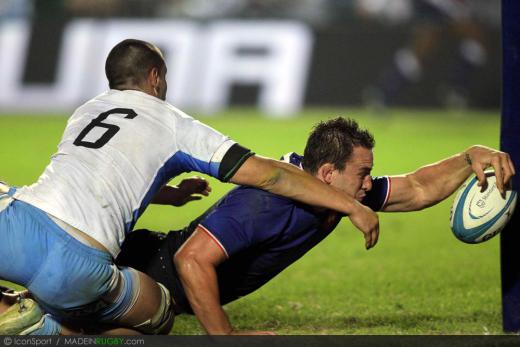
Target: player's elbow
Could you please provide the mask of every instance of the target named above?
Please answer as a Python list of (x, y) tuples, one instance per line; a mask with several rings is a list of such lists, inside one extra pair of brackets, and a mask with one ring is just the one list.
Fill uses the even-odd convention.
[(277, 161), (272, 159), (266, 158), (261, 158), (263, 166), (261, 171), (258, 176), (257, 187), (267, 191), (271, 191), (276, 190), (281, 183), (286, 172), (282, 165)]
[(178, 273), (182, 278), (189, 274), (194, 272), (194, 268), (196, 268), (198, 264), (196, 252), (189, 250), (182, 249), (175, 254), (173, 259), (175, 267)]
[(258, 188), (268, 191), (275, 191), (279, 186), (284, 183), (280, 183), (284, 180), (284, 175), (286, 175), (286, 170), (280, 165), (278, 161), (272, 160), (273, 159), (261, 158), (263, 166), (259, 172), (257, 172), (255, 186)]
[(269, 174), (261, 181), (260, 186), (261, 188), (268, 191), (272, 191), (276, 190), (276, 187), (278, 187), (283, 179), (285, 172), (282, 168), (276, 167), (269, 172)]
[(271, 191), (277, 187), (283, 179), (286, 170), (279, 164), (279, 162), (272, 159), (258, 156), (252, 156), (241, 167), (230, 180), (232, 183), (256, 187), (264, 190)]

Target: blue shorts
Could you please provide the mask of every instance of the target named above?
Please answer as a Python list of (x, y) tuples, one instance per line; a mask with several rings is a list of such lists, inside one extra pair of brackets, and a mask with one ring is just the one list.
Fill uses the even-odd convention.
[[(88, 318), (93, 316), (106, 322), (115, 319), (132, 305), (139, 284), (135, 282), (135, 276), (126, 268), (117, 268), (109, 254), (85, 245), (71, 236), (52, 221), (46, 213), (31, 205), (19, 200), (8, 200), (15, 190), (0, 196), (0, 278), (19, 284), (29, 289), (46, 311), (62, 318)], [(116, 301), (109, 303), (101, 299), (111, 288), (118, 279), (120, 284), (121, 292)]]

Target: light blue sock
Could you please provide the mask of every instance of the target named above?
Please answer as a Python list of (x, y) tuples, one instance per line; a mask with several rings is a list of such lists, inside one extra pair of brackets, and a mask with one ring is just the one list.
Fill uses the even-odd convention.
[(44, 317), (44, 321), (42, 326), (29, 334), (30, 335), (60, 335), (61, 331), (61, 325), (54, 317), (47, 313)]

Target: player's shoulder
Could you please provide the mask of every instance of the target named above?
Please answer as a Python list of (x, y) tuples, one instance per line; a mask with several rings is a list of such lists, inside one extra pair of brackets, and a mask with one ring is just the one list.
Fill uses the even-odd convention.
[(170, 113), (174, 114), (179, 112), (175, 108), (165, 101), (143, 92), (135, 90), (121, 90), (111, 89), (94, 97), (81, 106), (79, 107), (98, 107), (102, 105), (106, 105), (103, 107), (123, 107), (136, 108), (140, 110), (145, 110), (149, 113), (156, 111), (162, 114), (166, 113)]
[(287, 153), (280, 158), (280, 160), (284, 162), (289, 163), (300, 168), (301, 169), (303, 169), (302, 163), (303, 159), (303, 156), (298, 154), (295, 152), (291, 152)]
[(365, 205), (369, 207), (375, 211), (379, 211), (383, 209), (388, 201), (391, 191), (391, 178), (388, 176), (376, 176), (372, 178), (372, 190), (368, 191), (365, 197), (362, 202)]
[(94, 97), (76, 109), (76, 110), (71, 118), (82, 117), (86, 115), (97, 116), (105, 112), (109, 112), (116, 114), (118, 110), (123, 114), (130, 112), (137, 114), (136, 119), (142, 121), (150, 121), (154, 123), (159, 124), (163, 127), (174, 127), (177, 119), (183, 118), (182, 112), (171, 105), (167, 102), (142, 92), (134, 90), (117, 90), (111, 89)]
[[(229, 206), (233, 206), (237, 208), (252, 210), (259, 212), (276, 208), (280, 210), (285, 209), (302, 207), (301, 204), (289, 198), (266, 191), (258, 188), (247, 186), (238, 186), (237, 188), (230, 190), (221, 201), (220, 205)], [(280, 160), (294, 165), (300, 168), (302, 168), (301, 162), (303, 158), (302, 156), (294, 152), (290, 152), (282, 156)]]
[(223, 205), (232, 206), (235, 208), (249, 209), (253, 208), (255, 211), (260, 212), (264, 210), (269, 210), (275, 208), (280, 208), (292, 206), (296, 203), (293, 200), (261, 189), (247, 186), (240, 186), (227, 193), (223, 200)]
[(276, 198), (278, 197), (286, 199), (284, 197), (277, 195), (261, 189), (249, 186), (239, 186), (228, 192), (227, 197), (239, 200), (252, 200), (264, 198)]
[(381, 184), (385, 184), (385, 185), (389, 183), (391, 179), (390, 176), (386, 176), (387, 175), (383, 176), (373, 176), (372, 178), (372, 182), (374, 183)]

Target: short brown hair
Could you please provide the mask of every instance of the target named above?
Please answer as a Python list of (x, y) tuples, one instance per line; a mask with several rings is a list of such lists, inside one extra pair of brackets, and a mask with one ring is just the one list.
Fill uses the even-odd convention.
[(119, 89), (123, 86), (134, 85), (139, 85), (145, 80), (150, 70), (155, 67), (160, 70), (165, 67), (163, 58), (158, 50), (154, 45), (142, 40), (130, 39), (126, 39), (112, 48), (107, 58), (105, 66), (105, 72), (111, 89)]
[(373, 136), (367, 129), (361, 129), (356, 121), (350, 118), (337, 117), (329, 120), (320, 122), (315, 125), (309, 136), (304, 152), (304, 156), (302, 163), (304, 170), (314, 175), (322, 164), (331, 163), (340, 171), (345, 170), (345, 163), (350, 159), (354, 146), (361, 146), (368, 149), (372, 149), (375, 145), (375, 141)]

